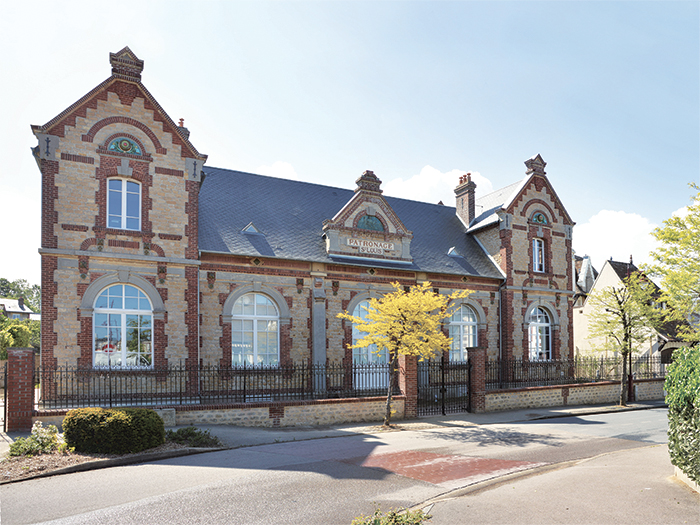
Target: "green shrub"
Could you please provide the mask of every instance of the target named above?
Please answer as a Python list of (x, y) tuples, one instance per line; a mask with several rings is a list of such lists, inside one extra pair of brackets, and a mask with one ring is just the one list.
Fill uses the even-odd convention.
[(668, 368), (665, 384), (666, 398), (669, 408), (668, 446), (672, 464), (678, 467), (691, 479), (700, 483), (700, 347), (677, 349), (673, 355), (673, 362)]
[(204, 431), (192, 426), (180, 428), (176, 431), (170, 430), (166, 431), (166, 440), (191, 447), (198, 447), (202, 448), (213, 447), (220, 447), (222, 442), (216, 437), (211, 435), (208, 430)]
[(394, 509), (390, 510), (386, 513), (382, 513), (378, 507), (372, 516), (362, 516), (355, 518), (350, 525), (420, 525), (426, 521), (431, 519), (431, 515), (423, 513), (422, 510), (411, 511), (407, 510), (403, 512)]
[(92, 408), (70, 410), (63, 421), (64, 436), (67, 443), (78, 451), (95, 453), (116, 454), (134, 453), (161, 445), (165, 440), (165, 431), (162, 419), (152, 410), (135, 408), (112, 409)]
[(69, 451), (69, 448), (58, 431), (57, 427), (53, 425), (44, 428), (42, 422), (38, 421), (34, 423), (30, 436), (26, 438), (19, 438), (10, 444), (8, 456), (31, 456), (51, 453), (56, 451), (63, 452)]

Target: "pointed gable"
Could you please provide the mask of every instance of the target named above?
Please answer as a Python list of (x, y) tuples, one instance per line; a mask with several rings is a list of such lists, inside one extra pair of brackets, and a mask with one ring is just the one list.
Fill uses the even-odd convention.
[[(575, 224), (569, 215), (548, 179), (544, 170), (546, 163), (539, 153), (524, 162), (527, 168), (525, 180), (517, 192), (514, 192), (509, 200), (503, 204), (503, 208), (506, 213), (513, 214), (517, 212), (529, 218), (534, 216), (539, 212), (553, 222), (562, 221), (564, 225), (571, 227)], [(540, 193), (539, 198), (532, 193)]]
[[(141, 82), (141, 74), (144, 64), (128, 46), (116, 53), (110, 53), (110, 64), (112, 68), (112, 75), (44, 125), (33, 125), (32, 130), (39, 140), (41, 147), (36, 149), (35, 154), (39, 159), (55, 160), (56, 151), (60, 151), (60, 142), (66, 135), (67, 128), (75, 128), (80, 120), (87, 119), (89, 110), (97, 110), (99, 102), (108, 103), (110, 93), (115, 94), (120, 102), (127, 106), (131, 106), (135, 99), (143, 99), (143, 109), (152, 112), (152, 119), (161, 125), (163, 132), (171, 134), (172, 144), (180, 147), (180, 157), (187, 159), (189, 179), (197, 180), (207, 156), (198, 152), (189, 140), (189, 134), (185, 128), (177, 125), (170, 117)], [(93, 142), (97, 133), (106, 126), (117, 124), (135, 127), (147, 135), (151, 142), (148, 151), (163, 155), (168, 154), (168, 150), (151, 130), (135, 119), (122, 116), (115, 116), (94, 123), (82, 136), (82, 142)]]
[(353, 196), (332, 219), (324, 221), (323, 228), (327, 254), (332, 257), (357, 257), (411, 263), (410, 243), (413, 236), (383, 196), (380, 188), (381, 180), (371, 171), (366, 171), (356, 180), (357, 187)]

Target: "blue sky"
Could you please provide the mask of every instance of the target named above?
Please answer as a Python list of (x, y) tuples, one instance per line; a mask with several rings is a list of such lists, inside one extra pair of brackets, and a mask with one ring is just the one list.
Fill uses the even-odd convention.
[(174, 120), (184, 118), (196, 148), (209, 155), (208, 165), (283, 176), (348, 188), (365, 169), (372, 169), (383, 181), (385, 194), (454, 205), (453, 189), (461, 172), (476, 172), (477, 194), (521, 180), (526, 159), (539, 152), (548, 164), (546, 172), (575, 223), (574, 248), (579, 255), (590, 254), (599, 270), (606, 258), (643, 262), (652, 246), (648, 232), (690, 201), (689, 182), (700, 182), (700, 2), (638, 1), (288, 2), (133, 2), (126, 0), (112, 4), (69, 1), (13, 3), (4, 8), (6, 28), (0, 38), (5, 52), (0, 59), (4, 80), (0, 86), (2, 105), (0, 190), (4, 220), (0, 233), (4, 252), (14, 257), (0, 257), (0, 277), (39, 283), (40, 175), (28, 149), (37, 144), (28, 126), (45, 123), (111, 74), (107, 56), (127, 45), (145, 62), (143, 82)]

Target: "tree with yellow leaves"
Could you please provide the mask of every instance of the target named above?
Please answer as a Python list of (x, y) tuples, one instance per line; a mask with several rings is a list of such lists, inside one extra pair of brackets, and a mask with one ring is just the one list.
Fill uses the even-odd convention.
[(351, 346), (351, 348), (365, 348), (375, 346), (377, 353), (385, 348), (389, 355), (389, 369), (390, 377), (388, 389), (384, 426), (390, 426), (392, 393), (395, 387), (399, 355), (416, 356), (421, 360), (428, 359), (449, 349), (452, 340), (442, 331), (442, 321), (451, 316), (454, 310), (454, 300), (467, 297), (471, 292), (465, 290), (453, 292), (450, 296), (435, 293), (428, 281), (412, 287), (407, 292), (398, 282), (392, 283), (394, 290), (379, 298), (370, 298), (365, 319), (344, 312), (337, 315), (341, 318), (350, 321), (358, 330), (365, 333), (364, 337)]

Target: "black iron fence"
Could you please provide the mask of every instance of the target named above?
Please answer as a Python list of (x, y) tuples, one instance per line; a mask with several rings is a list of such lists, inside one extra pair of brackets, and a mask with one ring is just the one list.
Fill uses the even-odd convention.
[[(622, 357), (592, 357), (581, 357), (571, 360), (530, 361), (521, 359), (503, 360), (488, 360), (486, 364), (486, 390), (511, 389), (540, 386), (572, 384), (602, 381), (617, 381), (621, 379), (623, 367)], [(632, 357), (632, 374), (634, 379), (652, 379), (665, 377), (667, 365), (661, 362), (661, 357)]]
[(449, 362), (427, 360), (417, 363), (417, 411), (420, 416), (465, 412), (469, 411), (470, 365), (468, 361), (458, 362)]
[(176, 366), (160, 369), (82, 369), (74, 367), (40, 368), (35, 371), (36, 378), (41, 384), (41, 393), (37, 409), (75, 408), (93, 406), (168, 406), (206, 404), (220, 404), (382, 396), (387, 394), (390, 375), (390, 364), (347, 364), (312, 365), (300, 363), (283, 366), (246, 366), (227, 368), (208, 366), (193, 368)]

